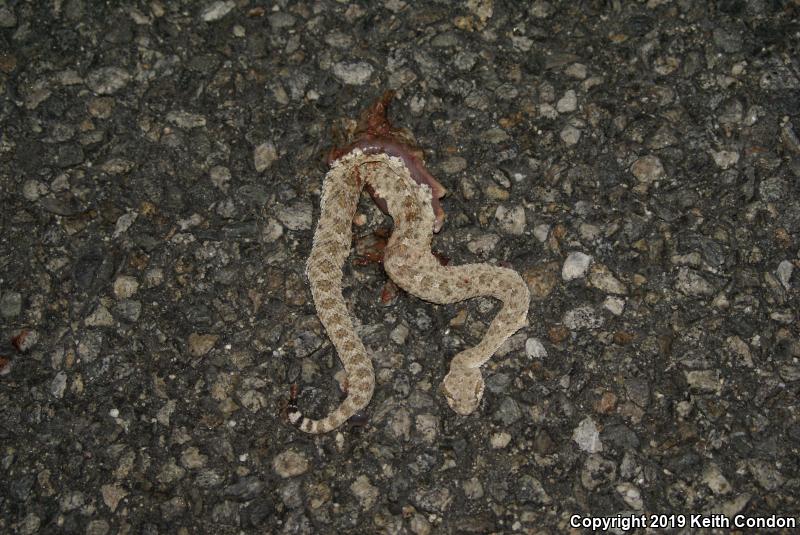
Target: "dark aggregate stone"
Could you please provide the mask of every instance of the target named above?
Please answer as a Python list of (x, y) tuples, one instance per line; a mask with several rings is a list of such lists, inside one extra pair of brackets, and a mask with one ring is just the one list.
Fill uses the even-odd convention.
[[(798, 329), (800, 253), (798, 8), (796, 2), (725, 0), (714, 2), (368, 2), (99, 2), (0, 2), (0, 533), (424, 533), (563, 532), (573, 512), (613, 517), (641, 496), (644, 511), (698, 513), (723, 509), (749, 515), (785, 515), (797, 510), (800, 427), (800, 333)], [(358, 422), (321, 437), (308, 437), (285, 423), (291, 383), (299, 385), (298, 406), (318, 417), (342, 400), (343, 369), (317, 318), (304, 274), (329, 148), (344, 144), (360, 113), (387, 88), (398, 90), (389, 117), (413, 134), (429, 166), (449, 192), (442, 202), (449, 218), (432, 246), (453, 265), (486, 261), (520, 270), (536, 296), (519, 337), (482, 367), (487, 390), (476, 412), (464, 418), (450, 410), (438, 388), (455, 354), (477, 343), (497, 308), (489, 297), (441, 307), (389, 286), (380, 263), (345, 262), (342, 293), (378, 373), (375, 394)], [(627, 288), (625, 296), (610, 296), (587, 277), (564, 282), (559, 271), (572, 252), (585, 253)], [(367, 222), (354, 227), (354, 244), (379, 243), (390, 223), (364, 195), (359, 210)], [(560, 322), (574, 310), (592, 311), (592, 324), (570, 332)], [(115, 294), (114, 282), (124, 275), (139, 284), (132, 296)], [(530, 359), (523, 350), (527, 339), (541, 340), (548, 355)], [(525, 214), (512, 227), (502, 214)], [(199, 340), (216, 340), (203, 354)]]
[(254, 477), (247, 477), (242, 479), (238, 482), (225, 488), (225, 494), (233, 497), (238, 500), (243, 501), (251, 500), (261, 494), (264, 487), (264, 482)]

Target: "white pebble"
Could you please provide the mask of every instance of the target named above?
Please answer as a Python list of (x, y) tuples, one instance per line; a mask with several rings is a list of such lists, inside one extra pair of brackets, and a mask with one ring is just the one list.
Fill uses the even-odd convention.
[(577, 98), (576, 94), (574, 90), (567, 90), (563, 96), (556, 104), (556, 108), (559, 113), (568, 113), (576, 110), (577, 106)]
[(600, 437), (599, 431), (595, 423), (588, 415), (573, 431), (573, 439), (578, 445), (581, 450), (590, 453), (597, 453), (603, 451), (603, 446)]
[(791, 262), (787, 260), (782, 260), (777, 269), (777, 274), (780, 281), (786, 290), (790, 290), (790, 280), (793, 272), (794, 266)]
[(562, 267), (562, 278), (564, 281), (568, 281), (584, 277), (592, 260), (591, 256), (578, 251), (574, 251), (569, 254)]
[(539, 224), (534, 227), (533, 233), (535, 238), (540, 242), (545, 242), (549, 234), (550, 230), (550, 225), (546, 224)]
[(493, 449), (501, 449), (506, 447), (510, 442), (512, 437), (509, 433), (505, 432), (500, 432), (492, 434), (490, 441)]
[(616, 316), (621, 315), (624, 310), (625, 301), (621, 298), (608, 296), (604, 301), (603, 306), (604, 308)]
[(547, 356), (547, 352), (541, 341), (535, 338), (527, 338), (525, 345), (526, 355), (531, 358), (542, 359)]

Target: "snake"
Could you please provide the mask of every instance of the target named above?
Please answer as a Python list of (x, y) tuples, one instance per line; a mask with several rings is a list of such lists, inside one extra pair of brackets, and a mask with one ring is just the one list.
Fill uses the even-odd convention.
[(349, 256), (353, 237), (352, 224), (362, 190), (367, 189), (377, 205), (393, 219), (393, 229), (384, 250), (383, 265), (386, 274), (401, 289), (423, 300), (443, 305), (483, 296), (500, 300), (502, 306), (490, 323), (479, 343), (456, 354), (443, 381), (441, 391), (452, 410), (461, 415), (469, 415), (477, 409), (483, 396), (485, 385), (480, 369), (509, 337), (526, 325), (530, 299), (528, 286), (516, 270), (484, 263), (444, 266), (431, 250), (433, 235), (442, 229), (446, 215), (439, 201), (447, 192), (425, 167), (422, 152), (411, 143), (409, 134), (392, 126), (386, 111), (395, 93), (388, 91), (363, 113), (353, 142), (341, 149), (333, 149), (329, 155), (330, 167), (323, 180), (319, 216), (306, 266), (306, 272), (317, 315), (337, 353), (346, 374), (344, 399), (325, 416), (319, 419), (308, 418), (297, 406), (295, 393), (287, 410), (288, 421), (304, 433), (319, 434), (335, 430), (366, 408), (375, 392), (375, 376), (371, 357), (356, 332), (342, 292), (343, 266)]

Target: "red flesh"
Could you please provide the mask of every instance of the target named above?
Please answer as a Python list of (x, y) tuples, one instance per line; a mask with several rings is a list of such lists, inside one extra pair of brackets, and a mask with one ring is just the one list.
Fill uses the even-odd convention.
[[(445, 215), (439, 201), (448, 191), (433, 177), (425, 167), (421, 157), (421, 151), (411, 146), (402, 132), (398, 129), (393, 128), (387, 117), (388, 105), (394, 95), (394, 91), (388, 91), (371, 106), (361, 118), (354, 142), (342, 148), (333, 148), (328, 155), (329, 164), (357, 148), (366, 154), (386, 154), (390, 156), (400, 158), (409, 170), (411, 177), (419, 184), (426, 184), (432, 189), (432, 206), (435, 215), (434, 232), (439, 232), (444, 222)], [(376, 203), (382, 211), (387, 212), (387, 208), (385, 200), (376, 195), (372, 188), (367, 188)]]

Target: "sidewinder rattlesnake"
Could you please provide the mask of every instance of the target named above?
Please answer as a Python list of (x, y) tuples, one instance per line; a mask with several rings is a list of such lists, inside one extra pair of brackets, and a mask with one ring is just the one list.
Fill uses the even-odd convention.
[(479, 367), (490, 359), (504, 341), (526, 324), (530, 298), (527, 286), (517, 271), (487, 264), (470, 264), (458, 266), (442, 266), (431, 250), (432, 235), (440, 229), (445, 218), (438, 201), (446, 191), (423, 166), (421, 153), (412, 147), (406, 134), (390, 125), (385, 111), (394, 93), (388, 92), (365, 112), (355, 143), (331, 153), (331, 167), (324, 180), (320, 204), (321, 211), (306, 269), (317, 313), (337, 351), (346, 373), (346, 397), (339, 406), (322, 419), (315, 420), (304, 416), (297, 408), (293, 396), (288, 413), (289, 421), (306, 433), (319, 434), (336, 429), (368, 404), (374, 391), (375, 378), (371, 359), (355, 330), (342, 295), (342, 267), (349, 254), (352, 240), (352, 224), (361, 190), (366, 187), (380, 207), (393, 218), (394, 229), (385, 248), (383, 264), (387, 274), (400, 288), (422, 299), (439, 304), (449, 304), (479, 296), (490, 296), (501, 301), (503, 305), (478, 344), (455, 355), (441, 388), (450, 407), (459, 414), (466, 415), (475, 411), (482, 397), (485, 385)]

